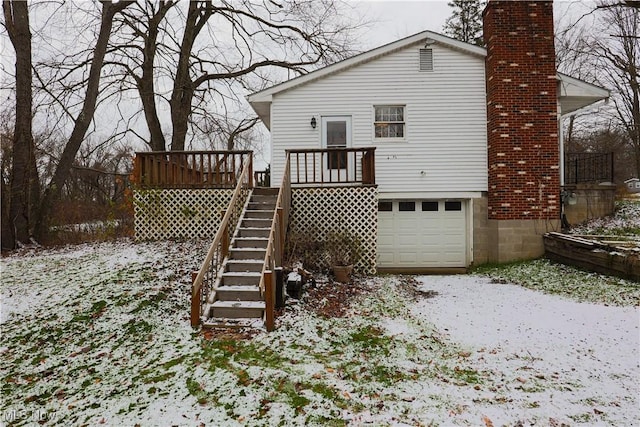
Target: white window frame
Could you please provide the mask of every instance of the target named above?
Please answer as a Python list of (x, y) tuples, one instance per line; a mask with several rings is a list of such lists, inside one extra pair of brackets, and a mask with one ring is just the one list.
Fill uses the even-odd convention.
[[(398, 142), (406, 141), (407, 135), (407, 109), (406, 104), (394, 103), (392, 104), (379, 104), (373, 105), (372, 111), (373, 121), (373, 140), (377, 142), (379, 141)], [(381, 136), (377, 136), (376, 131), (376, 124), (402, 124), (403, 136), (399, 137)], [(402, 120), (379, 120), (381, 121), (376, 120), (377, 116), (375, 111), (379, 108), (402, 108)]]

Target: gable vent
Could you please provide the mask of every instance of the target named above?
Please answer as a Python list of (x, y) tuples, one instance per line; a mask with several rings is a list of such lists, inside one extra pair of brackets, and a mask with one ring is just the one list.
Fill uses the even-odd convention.
[(419, 50), (420, 60), (419, 66), (420, 71), (433, 71), (433, 50), (430, 48), (422, 48)]

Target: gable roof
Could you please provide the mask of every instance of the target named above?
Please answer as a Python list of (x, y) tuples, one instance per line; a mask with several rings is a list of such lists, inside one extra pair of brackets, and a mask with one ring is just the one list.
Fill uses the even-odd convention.
[[(270, 126), (270, 114), (271, 104), (274, 95), (346, 70), (368, 62), (419, 43), (430, 44), (439, 44), (464, 53), (480, 57), (486, 57), (487, 53), (485, 48), (456, 40), (438, 33), (427, 30), (384, 45), (284, 82), (254, 93), (247, 96), (247, 100), (268, 129)], [(568, 114), (588, 106), (598, 101), (609, 98), (610, 94), (608, 90), (561, 73), (557, 73), (559, 84), (558, 97), (561, 109), (561, 114)]]
[(267, 127), (270, 128), (270, 106), (273, 95), (348, 69), (371, 61), (418, 43), (437, 43), (479, 57), (486, 57), (486, 49), (450, 38), (441, 34), (430, 31), (424, 31), (373, 49), (292, 79), (255, 93), (251, 94), (246, 98)]

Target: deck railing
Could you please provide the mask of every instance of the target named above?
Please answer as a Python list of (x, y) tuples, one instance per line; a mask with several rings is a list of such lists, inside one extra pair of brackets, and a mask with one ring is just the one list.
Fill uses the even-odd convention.
[(230, 244), (253, 184), (252, 163), (251, 156), (249, 156), (237, 180), (237, 184), (228, 208), (224, 213), (221, 223), (198, 274), (192, 273), (191, 320), (192, 327), (197, 327), (203, 314), (207, 316), (211, 306), (215, 300), (215, 292), (221, 277), (224, 260), (228, 257)]
[(614, 168), (613, 157), (613, 153), (568, 153), (565, 158), (565, 184), (593, 183), (608, 182), (613, 182)]
[(360, 184), (365, 185), (375, 185), (375, 147), (367, 148), (343, 148), (287, 150), (287, 165), (290, 169), (292, 185), (321, 185), (325, 184), (354, 185)]
[(288, 153), (281, 184), (278, 195), (267, 247), (265, 261), (262, 272), (260, 284), (260, 289), (265, 301), (265, 326), (268, 332), (274, 330), (275, 326), (276, 273), (275, 268), (283, 266), (283, 258), (291, 201), (291, 189), (289, 159)]
[[(136, 184), (143, 188), (232, 188), (236, 186), (239, 176), (248, 160), (252, 157), (252, 151), (172, 151), (168, 152), (137, 152), (134, 165), (133, 179)], [(250, 175), (253, 176), (253, 171), (249, 171)]]
[(270, 171), (271, 170), (268, 169), (260, 171), (255, 171), (254, 174), (254, 181), (256, 186), (259, 187), (270, 187)]

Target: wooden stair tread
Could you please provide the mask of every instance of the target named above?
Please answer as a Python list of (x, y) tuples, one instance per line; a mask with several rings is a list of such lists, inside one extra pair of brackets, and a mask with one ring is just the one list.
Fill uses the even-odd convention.
[(245, 308), (254, 309), (265, 309), (265, 301), (224, 301), (218, 300), (213, 303), (213, 308), (236, 308), (241, 309)]
[(252, 277), (250, 278), (257, 277), (261, 277), (261, 272), (243, 271), (238, 272), (232, 271), (226, 271), (228, 272), (224, 272), (222, 276), (225, 277)]
[(259, 286), (253, 285), (222, 285), (217, 288), (218, 292), (219, 291), (229, 290), (245, 292), (253, 292), (260, 289)]
[(233, 247), (232, 246), (231, 251), (250, 252), (255, 251), (259, 251), (266, 252), (266, 248), (245, 247), (244, 247)]
[(229, 328), (233, 329), (240, 328), (246, 328), (261, 327), (263, 326), (263, 322), (261, 318), (210, 318), (202, 324), (203, 328)]
[(230, 259), (229, 258), (228, 263), (237, 264), (262, 264), (264, 263), (264, 259)]

